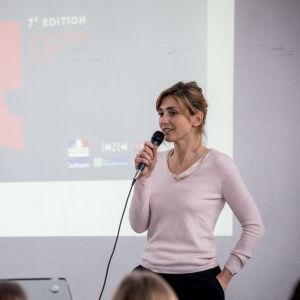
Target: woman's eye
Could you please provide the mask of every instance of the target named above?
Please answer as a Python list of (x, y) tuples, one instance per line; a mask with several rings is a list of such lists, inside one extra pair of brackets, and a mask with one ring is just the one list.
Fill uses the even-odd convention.
[(177, 115), (177, 112), (175, 111), (170, 111), (170, 115), (173, 116)]
[(163, 116), (163, 112), (158, 112), (159, 117), (162, 117)]

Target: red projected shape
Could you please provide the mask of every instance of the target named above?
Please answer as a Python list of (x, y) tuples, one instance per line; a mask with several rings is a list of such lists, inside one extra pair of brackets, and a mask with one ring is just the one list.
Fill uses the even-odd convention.
[(24, 148), (24, 129), (22, 120), (7, 110), (4, 99), (4, 90), (10, 90), (19, 89), (21, 84), (21, 67), (20, 26), (19, 22), (0, 22), (0, 39), (1, 43), (0, 48), (0, 147), (2, 146), (10, 148), (20, 149)]

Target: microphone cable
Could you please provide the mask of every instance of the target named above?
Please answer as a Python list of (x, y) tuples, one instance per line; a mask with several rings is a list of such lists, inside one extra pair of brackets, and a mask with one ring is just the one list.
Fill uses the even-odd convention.
[[(137, 179), (146, 166), (144, 163), (140, 163), (137, 168), (136, 173), (133, 180), (127, 197), (122, 215), (120, 221), (116, 238), (114, 244), (113, 249), (108, 262), (107, 266), (104, 280), (101, 292), (99, 298), (99, 300), (101, 300), (102, 295), (104, 291), (105, 286), (107, 279), (107, 277), (111, 261), (116, 248), (116, 245), (118, 240), (121, 227), (123, 218), (125, 213), (129, 197), (131, 193), (133, 187)], [(164, 134), (160, 131), (156, 131), (151, 138), (151, 142), (156, 146), (159, 147), (159, 145), (163, 142), (164, 138)]]
[(134, 178), (131, 184), (131, 186), (126, 200), (125, 204), (120, 221), (116, 238), (114, 244), (113, 249), (110, 256), (107, 266), (104, 280), (101, 292), (99, 298), (99, 300), (101, 300), (102, 295), (104, 291), (107, 279), (109, 269), (112, 258), (116, 248), (117, 243), (119, 236), (122, 223), (123, 218), (126, 210), (129, 198), (130, 195), (133, 187), (136, 181), (136, 178)]

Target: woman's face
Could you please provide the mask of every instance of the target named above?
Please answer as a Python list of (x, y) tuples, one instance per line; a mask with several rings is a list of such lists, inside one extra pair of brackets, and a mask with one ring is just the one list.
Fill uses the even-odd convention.
[(168, 142), (176, 142), (185, 138), (191, 134), (194, 134), (195, 132), (193, 124), (193, 115), (188, 119), (186, 116), (173, 96), (166, 96), (162, 101), (158, 111), (159, 117), (159, 124), (161, 129), (165, 135), (165, 140)]

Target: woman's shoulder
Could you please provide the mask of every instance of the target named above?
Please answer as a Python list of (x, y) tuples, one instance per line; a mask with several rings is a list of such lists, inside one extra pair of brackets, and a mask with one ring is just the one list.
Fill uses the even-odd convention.
[(225, 160), (232, 160), (231, 156), (228, 154), (224, 152), (222, 152), (214, 148), (211, 148), (210, 150), (212, 154), (212, 155), (215, 159), (220, 161)]
[(213, 164), (213, 166), (219, 169), (226, 170), (232, 170), (232, 168), (236, 168), (236, 165), (234, 161), (230, 155), (228, 154), (215, 149), (211, 149), (211, 156)]

